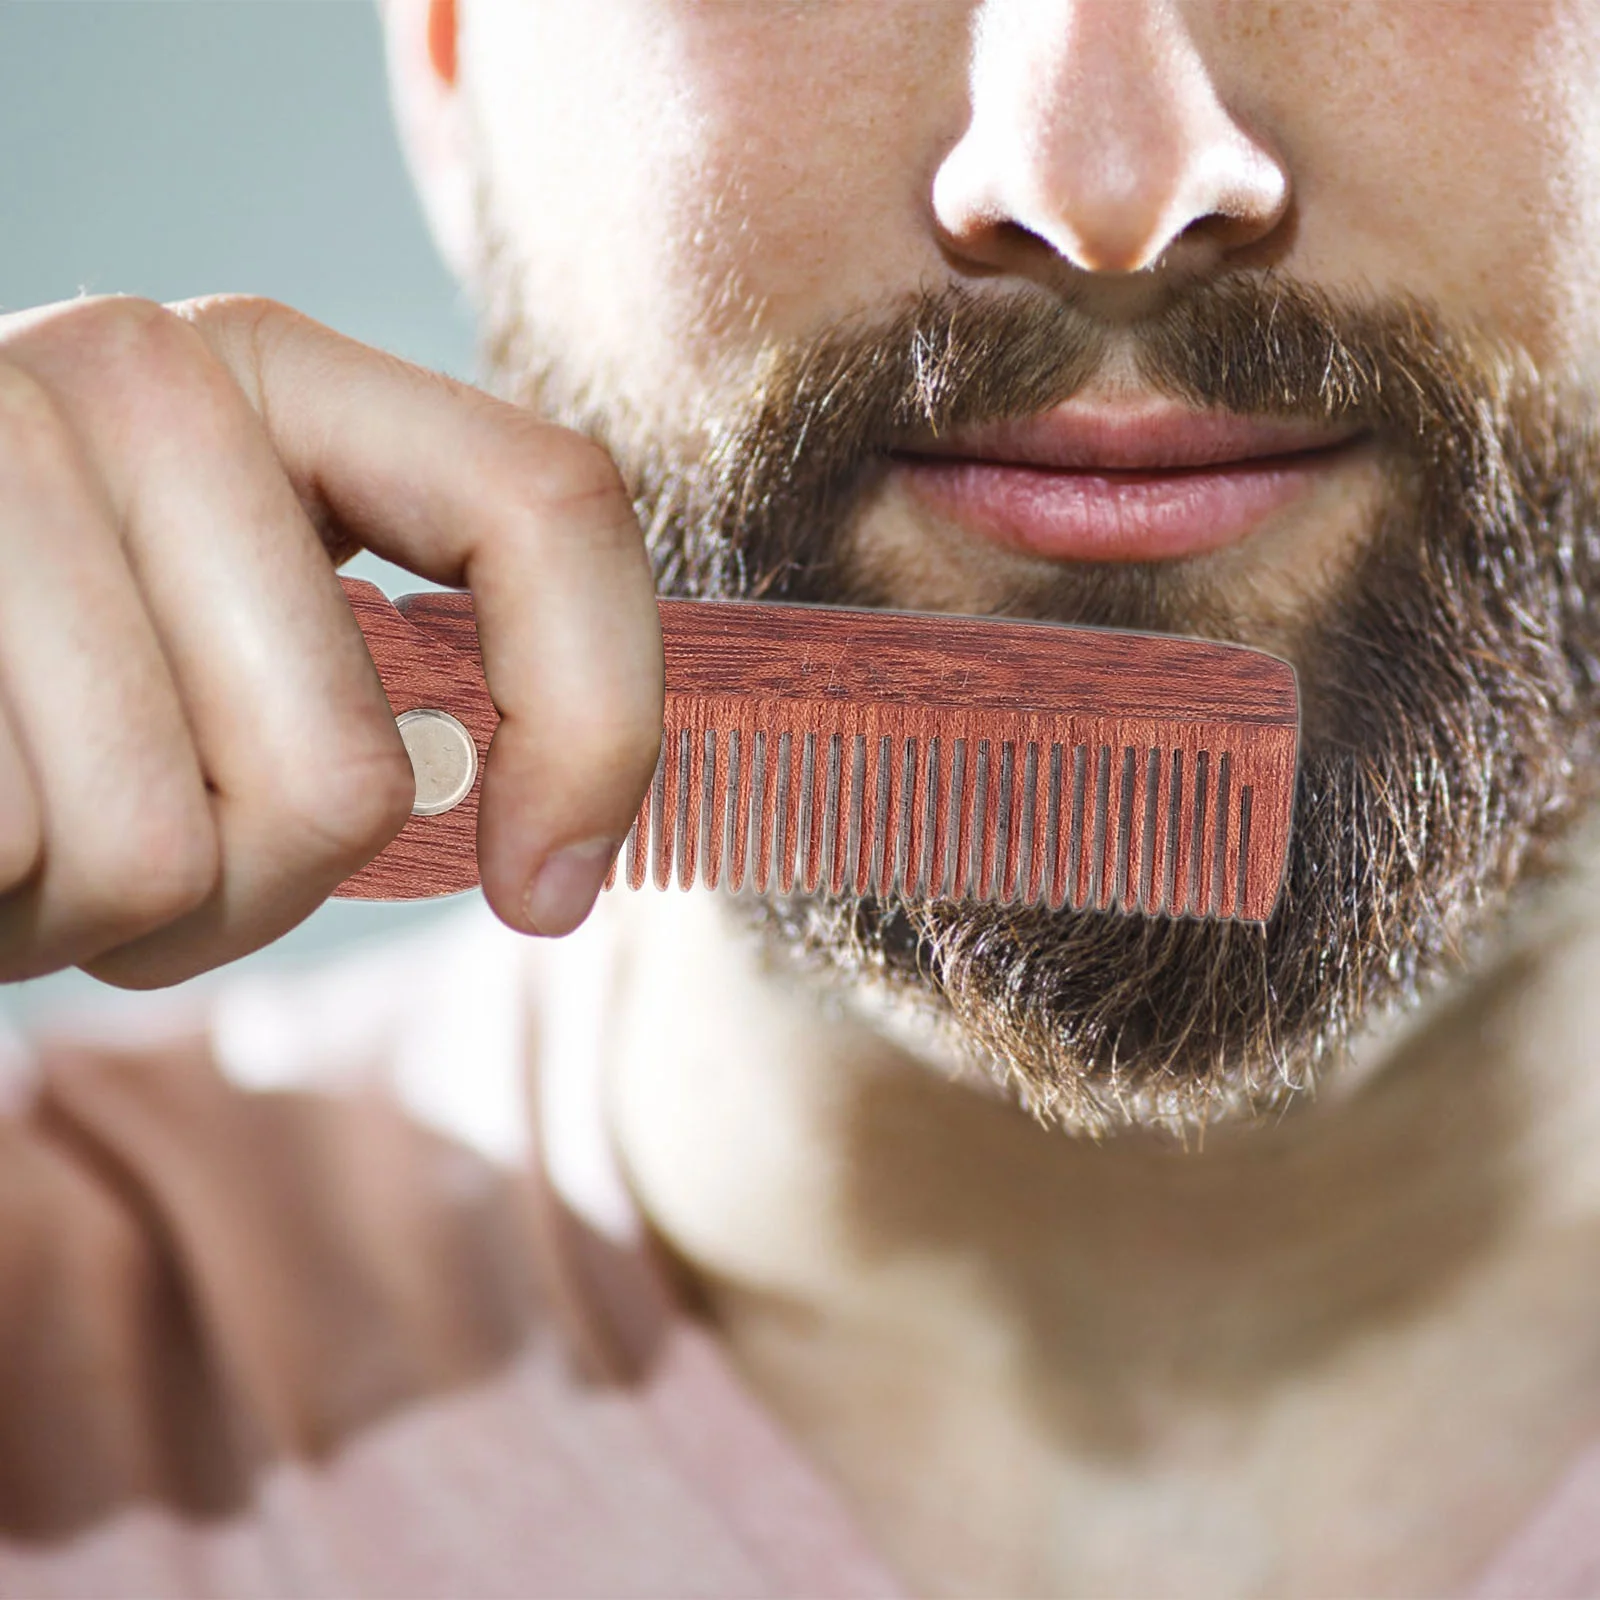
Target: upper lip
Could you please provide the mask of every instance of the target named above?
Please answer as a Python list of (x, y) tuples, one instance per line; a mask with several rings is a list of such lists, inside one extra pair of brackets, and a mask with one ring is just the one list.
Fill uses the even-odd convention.
[(905, 454), (1068, 471), (1148, 471), (1216, 467), (1328, 449), (1351, 441), (1360, 431), (1357, 427), (1253, 416), (1219, 410), (1198, 411), (1173, 403), (1104, 404), (1074, 399), (1036, 416), (955, 429), (907, 448)]

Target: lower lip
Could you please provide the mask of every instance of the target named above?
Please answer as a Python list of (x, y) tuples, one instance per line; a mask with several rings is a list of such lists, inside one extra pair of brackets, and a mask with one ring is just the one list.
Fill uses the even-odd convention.
[(1272, 515), (1297, 501), (1352, 451), (1349, 445), (1214, 467), (1149, 471), (1077, 471), (988, 462), (899, 455), (895, 462), (903, 482), (925, 505), (994, 542), (1048, 559), (1067, 561), (1153, 561), (1198, 555), (1243, 541)]

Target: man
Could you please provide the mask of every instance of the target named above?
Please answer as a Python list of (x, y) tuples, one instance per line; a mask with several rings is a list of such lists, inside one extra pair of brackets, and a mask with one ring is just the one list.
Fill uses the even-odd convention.
[[(400, 124), (442, 247), (482, 302), (495, 400), (414, 371), (260, 302), (78, 302), (0, 321), (0, 961), (9, 979), (73, 964), (135, 989), (171, 985), (271, 941), (393, 837), (413, 800), (405, 753), (334, 576), (358, 546), (473, 594), (501, 726), (485, 773), (479, 854), (489, 918), (292, 983), (226, 984), (149, 1041), (40, 1039), (18, 1063), (0, 1170), (0, 1585), (23, 1592), (1234, 1594), (1592, 1593), (1600, 1589), (1600, 1118), (1592, 800), (1600, 666), (1600, 12), (1585, 0), (594, 0), (392, 0), (385, 15)], [(595, 893), (652, 775), (662, 729), (657, 589), (1108, 623), (1260, 644), (1296, 663), (1303, 700), (1301, 776), (1285, 895), (1266, 927), (894, 900)]]

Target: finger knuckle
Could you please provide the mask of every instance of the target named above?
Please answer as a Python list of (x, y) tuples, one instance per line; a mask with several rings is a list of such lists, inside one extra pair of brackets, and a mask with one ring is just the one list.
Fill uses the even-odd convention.
[[(189, 320), (154, 302), (131, 296), (87, 299), (53, 310), (53, 315), (31, 323), (9, 342), (15, 366), (28, 369), (37, 380), (33, 408), (43, 426), (57, 396), (65, 411), (54, 411), (58, 427), (76, 415), (110, 426), (126, 443), (155, 436), (180, 437), (196, 450), (230, 452), (239, 447), (248, 410), (237, 384)], [(27, 397), (19, 392), (17, 405), (26, 405)]]
[(273, 817), (272, 825), (297, 842), (297, 848), (309, 865), (331, 869), (358, 865), (371, 857), (401, 829), (410, 815), (415, 795), (415, 780), (404, 747), (390, 725), (381, 737), (369, 735), (331, 737), (319, 747), (339, 753), (310, 769), (300, 760), (283, 761), (266, 807)]
[(192, 435), (196, 421), (211, 415), (226, 416), (238, 407), (238, 397), (226, 375), (194, 328), (162, 305), (134, 297), (108, 297), (77, 302), (47, 323), (36, 325), (16, 349), (17, 359), (28, 362), (75, 407), (87, 405), (93, 414), (142, 429), (171, 429)]
[(8, 361), (0, 360), (0, 470), (46, 466), (59, 466), (68, 452), (69, 440), (64, 421), (48, 390), (24, 369)]
[(90, 857), (81, 862), (77, 874), (86, 902), (86, 920), (123, 937), (174, 922), (203, 904), (217, 888), (221, 866), (219, 843), (213, 821), (205, 807), (173, 804), (150, 806), (120, 830), (107, 830)]
[(109, 378), (133, 373), (146, 380), (192, 367), (200, 351), (193, 329), (158, 303), (135, 296), (108, 296), (85, 299), (65, 308), (49, 328), (51, 336), (66, 346), (77, 360)]
[(197, 326), (236, 329), (252, 331), (259, 327), (304, 320), (302, 314), (282, 302), (267, 296), (238, 293), (221, 293), (173, 302), (168, 308), (174, 315)]
[(586, 509), (631, 525), (632, 503), (622, 475), (609, 453), (593, 440), (574, 431), (540, 423), (530, 423), (531, 437), (517, 453), (517, 462), (524, 481), (524, 491), (544, 513)]
[[(309, 316), (282, 302), (259, 295), (223, 294), (176, 303), (171, 310), (194, 329), (253, 409), (265, 419), (271, 414), (269, 373), (277, 353), (307, 329), (320, 328)], [(325, 338), (338, 338), (325, 329), (319, 329)]]

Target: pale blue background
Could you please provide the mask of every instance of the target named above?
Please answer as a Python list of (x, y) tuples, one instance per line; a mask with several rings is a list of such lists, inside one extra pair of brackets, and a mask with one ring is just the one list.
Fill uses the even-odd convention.
[[(368, 0), (0, 0), (0, 308), (15, 309), (91, 292), (131, 292), (166, 300), (215, 291), (255, 292), (283, 300), (359, 339), (466, 378), (473, 367), (471, 320), (428, 238), (392, 133), (375, 5)], [(414, 925), (440, 908), (331, 905), (253, 962), (307, 959), (336, 944)], [(91, 1003), (96, 986), (80, 974), (0, 988), (0, 1010), (22, 1015)], [(420, 584), (369, 568), (391, 590)]]

